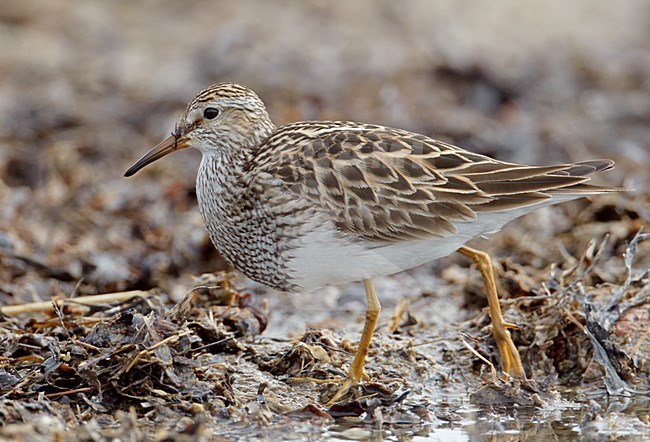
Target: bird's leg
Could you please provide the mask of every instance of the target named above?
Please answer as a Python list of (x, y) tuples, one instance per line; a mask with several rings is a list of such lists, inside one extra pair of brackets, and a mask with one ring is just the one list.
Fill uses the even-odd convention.
[(344, 379), (342, 384), (327, 405), (330, 406), (338, 400), (348, 391), (350, 387), (359, 382), (364, 373), (363, 372), (364, 363), (371, 341), (376, 324), (380, 313), (381, 307), (375, 292), (374, 287), (370, 279), (363, 279), (367, 302), (365, 316), (365, 321), (360, 341), (346, 379)]
[(525, 375), (519, 353), (514, 343), (508, 330), (516, 328), (514, 324), (505, 322), (501, 312), (491, 260), (487, 253), (464, 246), (457, 250), (461, 254), (471, 259), (476, 265), (482, 276), (488, 302), (493, 329), (493, 335), (497, 345), (500, 356), (503, 371), (510, 374), (511, 370), (515, 376)]

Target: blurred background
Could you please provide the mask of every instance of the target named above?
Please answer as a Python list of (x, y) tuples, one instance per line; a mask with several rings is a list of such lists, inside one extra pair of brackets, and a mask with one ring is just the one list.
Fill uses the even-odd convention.
[[(168, 157), (130, 179), (121, 177), (128, 166), (169, 133), (183, 109), (198, 91), (218, 81), (239, 82), (252, 88), (263, 98), (276, 125), (306, 119), (344, 119), (383, 124), (417, 131), (503, 160), (544, 164), (604, 157), (616, 160), (618, 169), (599, 177), (601, 183), (634, 187), (636, 192), (619, 198), (636, 198), (647, 223), (650, 156), (650, 2), (594, 0), (559, 1), (505, 0), (481, 3), (467, 0), (425, 1), (195, 1), (93, 2), (70, 0), (47, 2), (4, 0), (0, 12), (0, 304), (34, 301), (58, 294), (85, 294), (159, 287), (178, 298), (192, 286), (191, 275), (226, 268), (206, 236), (195, 203), (194, 181), (200, 155), (188, 151)], [(551, 216), (544, 232), (550, 236), (564, 225)], [(404, 288), (410, 282), (386, 280), (380, 285)], [(417, 278), (416, 291), (428, 283)]]

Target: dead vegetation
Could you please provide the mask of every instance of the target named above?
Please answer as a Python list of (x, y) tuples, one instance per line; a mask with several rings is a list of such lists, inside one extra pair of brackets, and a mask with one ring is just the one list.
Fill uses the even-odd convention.
[(439, 390), (461, 390), (469, 385), (471, 402), (481, 407), (549, 408), (560, 400), (559, 387), (631, 398), (648, 396), (648, 319), (650, 315), (650, 270), (638, 270), (635, 258), (639, 249), (648, 250), (650, 234), (629, 232), (619, 239), (608, 236), (589, 243), (580, 254), (537, 271), (509, 257), (498, 264), (499, 280), (510, 288), (504, 303), (506, 316), (521, 326), (513, 335), (522, 355), (530, 380), (511, 379), (491, 366), (496, 354), (485, 312), (440, 334), (419, 324), (417, 311), (408, 310), (396, 319), (400, 325), (391, 333), (379, 333), (373, 344), (368, 370), (370, 380), (351, 390), (342, 402), (327, 409), (321, 405), (336, 391), (333, 379), (343, 376), (354, 347), (344, 336), (326, 329), (308, 330), (298, 341), (272, 342), (260, 336), (268, 323), (265, 303), (253, 303), (250, 296), (236, 291), (231, 284), (232, 274), (203, 275), (183, 300), (173, 305), (162, 292), (133, 293), (125, 300), (108, 295), (99, 303), (88, 305), (71, 298), (51, 304), (52, 308), (39, 317), (3, 313), (0, 334), (2, 353), (0, 361), (1, 414), (7, 436), (26, 429), (43, 435), (79, 426), (79, 437), (119, 437), (125, 431), (146, 432), (150, 424), (167, 437), (204, 434), (238, 420), (270, 429), (280, 421), (328, 423), (347, 418), (362, 419), (373, 425), (404, 421), (422, 424), (436, 408), (436, 395), (421, 386), (433, 381)]
[[(505, 433), (537, 438), (588, 437), (637, 437), (649, 431), (650, 228), (648, 83), (647, 6), (642, 2), (522, 6), (517, 2), (500, 2), (480, 14), (451, 2), (411, 2), (408, 7), (362, 0), (335, 6), (309, 1), (275, 10), (272, 3), (224, 2), (217, 9), (207, 0), (181, 8), (174, 3), (62, 2), (5, 1), (0, 13), (0, 267), (0, 438), (22, 440), (82, 439), (86, 440), (307, 439), (435, 436), (442, 429), (473, 438)], [(471, 245), (492, 254), (506, 318), (520, 326), (513, 334), (530, 380), (513, 380), (499, 373), (479, 274), (459, 255), (375, 282), (384, 308), (365, 371), (369, 377), (333, 408), (323, 407), (352, 358), (363, 312), (361, 287), (352, 285), (294, 297), (269, 292), (232, 274), (209, 242), (195, 205), (196, 154), (175, 155), (130, 182), (121, 178), (126, 167), (168, 132), (185, 104), (199, 89), (218, 81), (236, 81), (258, 90), (277, 124), (304, 119), (352, 119), (412, 129), (505, 160), (543, 164), (612, 157), (617, 167), (600, 181), (635, 190), (540, 210)]]

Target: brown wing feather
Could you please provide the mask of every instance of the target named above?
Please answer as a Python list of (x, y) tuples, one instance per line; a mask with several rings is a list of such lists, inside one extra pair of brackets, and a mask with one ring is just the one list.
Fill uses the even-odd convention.
[(502, 162), (403, 130), (345, 122), (308, 122), (292, 124), (279, 129), (260, 151), (262, 156), (256, 158), (258, 168), (280, 179), (288, 188), (309, 199), (331, 215), (334, 222), (342, 229), (375, 241), (392, 242), (449, 235), (457, 232), (456, 222), (474, 220), (478, 213), (506, 211), (534, 205), (549, 199), (555, 193), (569, 193), (584, 194), (604, 192), (609, 189), (585, 184), (587, 174), (611, 168), (613, 163), (608, 160), (595, 160), (572, 164), (545, 166), (530, 166)]

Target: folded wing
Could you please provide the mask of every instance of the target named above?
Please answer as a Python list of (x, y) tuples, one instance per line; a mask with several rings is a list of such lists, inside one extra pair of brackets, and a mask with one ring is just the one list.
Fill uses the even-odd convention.
[(545, 166), (529, 166), (498, 161), (421, 135), (398, 129), (347, 122), (312, 122), (285, 125), (267, 142), (272, 148), (261, 149), (264, 155), (256, 159), (257, 166), (279, 179), (288, 190), (309, 199), (328, 213), (339, 228), (373, 241), (392, 242), (448, 236), (457, 233), (457, 223), (475, 220), (478, 214), (514, 210), (543, 203), (557, 194), (586, 195), (607, 192), (611, 189), (588, 184), (590, 174), (612, 168), (613, 162), (609, 160), (594, 160), (576, 163)]

